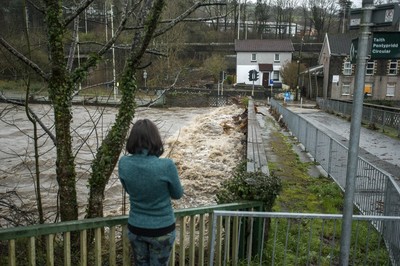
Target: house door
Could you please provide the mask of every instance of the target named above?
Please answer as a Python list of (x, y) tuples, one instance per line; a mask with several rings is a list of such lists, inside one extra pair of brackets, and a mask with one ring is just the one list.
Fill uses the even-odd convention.
[(264, 88), (268, 88), (269, 87), (270, 73), (271, 72), (263, 72), (263, 79), (262, 84)]

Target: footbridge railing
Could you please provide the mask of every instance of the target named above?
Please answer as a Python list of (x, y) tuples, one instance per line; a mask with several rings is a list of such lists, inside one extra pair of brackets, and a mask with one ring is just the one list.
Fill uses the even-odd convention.
[[(213, 218), (213, 235), (210, 256), (210, 265), (340, 265), (340, 254), (341, 222), (342, 214), (288, 213), (265, 212), (215, 211)], [(349, 265), (399, 265), (398, 257), (400, 253), (399, 249), (387, 249), (387, 243), (383, 236), (376, 231), (374, 224), (396, 225), (400, 223), (400, 217), (353, 215), (351, 250), (349, 252)], [(261, 235), (252, 233), (261, 226), (262, 230), (261, 239), (253, 240)], [(393, 240), (399, 241), (399, 231), (396, 236), (391, 236)], [(238, 241), (243, 238), (247, 240), (243, 245)], [(220, 239), (220, 235), (224, 235), (223, 246)], [(246, 251), (244, 255), (240, 255), (242, 250)], [(256, 247), (255, 243), (262, 243)], [(223, 229), (219, 224), (224, 224)]]
[[(82, 265), (131, 265), (131, 255), (130, 246), (127, 236), (127, 215), (115, 217), (97, 218), (50, 224), (45, 224), (4, 229), (0, 229), (0, 265)], [(262, 202), (248, 202), (246, 203), (236, 203), (194, 208), (175, 210), (177, 222), (177, 237), (171, 258), (170, 265), (208, 265), (209, 250), (213, 212), (217, 210), (250, 211), (262, 211)]]

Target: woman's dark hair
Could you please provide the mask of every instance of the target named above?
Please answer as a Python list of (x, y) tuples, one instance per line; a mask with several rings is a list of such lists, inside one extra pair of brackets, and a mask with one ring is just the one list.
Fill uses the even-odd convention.
[(148, 119), (143, 119), (137, 121), (133, 126), (130, 133), (126, 146), (126, 150), (131, 154), (141, 153), (143, 149), (148, 150), (148, 155), (154, 155), (159, 157), (164, 151), (163, 145), (159, 131), (157, 127), (153, 122)]

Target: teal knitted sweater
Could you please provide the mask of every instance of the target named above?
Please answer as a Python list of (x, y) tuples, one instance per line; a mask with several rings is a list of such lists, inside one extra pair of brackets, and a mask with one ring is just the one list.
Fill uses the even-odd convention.
[(173, 161), (167, 158), (161, 158), (152, 155), (148, 156), (146, 150), (139, 154), (132, 154), (121, 157), (118, 166), (119, 178), (124, 188), (129, 195), (130, 203), (130, 209), (128, 223), (133, 226), (148, 229), (155, 229), (167, 227), (175, 223), (175, 218), (172, 206), (171, 199), (178, 199), (182, 197), (183, 193), (183, 189), (181, 185), (176, 167)]

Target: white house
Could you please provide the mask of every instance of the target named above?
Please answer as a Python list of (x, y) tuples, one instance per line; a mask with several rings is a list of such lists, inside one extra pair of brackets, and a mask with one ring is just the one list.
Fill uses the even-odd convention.
[(255, 85), (261, 85), (267, 88), (272, 85), (271, 81), (281, 82), (280, 71), (285, 64), (292, 62), (292, 55), (294, 51), (293, 45), (290, 39), (257, 39), (252, 40), (248, 39), (249, 40), (235, 40), (236, 64), (237, 83), (253, 84), (253, 82), (249, 80), (249, 72), (252, 70), (256, 70), (259, 76), (258, 80), (254, 82)]

